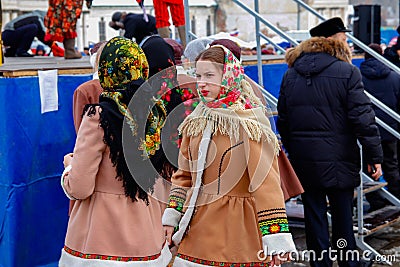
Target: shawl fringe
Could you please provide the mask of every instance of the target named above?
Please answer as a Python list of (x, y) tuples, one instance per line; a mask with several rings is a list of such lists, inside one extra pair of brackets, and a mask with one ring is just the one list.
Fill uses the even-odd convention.
[(209, 122), (210, 122), (212, 135), (219, 133), (223, 135), (231, 136), (237, 140), (239, 140), (241, 127), (251, 140), (258, 142), (262, 141), (263, 139), (269, 143), (273, 142), (275, 149), (275, 154), (278, 154), (280, 149), (275, 133), (272, 131), (268, 120), (264, 114), (262, 108), (257, 108), (265, 119), (258, 119), (259, 117), (254, 111), (255, 109), (237, 111), (230, 109), (214, 109), (206, 107), (202, 102), (196, 108), (183, 122), (178, 129), (180, 133), (189, 136), (196, 136), (201, 135)]

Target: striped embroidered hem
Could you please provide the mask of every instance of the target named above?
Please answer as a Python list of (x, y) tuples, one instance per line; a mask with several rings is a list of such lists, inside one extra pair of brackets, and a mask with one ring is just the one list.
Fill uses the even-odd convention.
[(85, 254), (71, 249), (66, 246), (64, 246), (64, 250), (68, 253), (76, 257), (78, 257), (86, 259), (92, 259), (109, 260), (126, 262), (133, 261), (148, 261), (157, 259), (161, 254), (161, 252), (155, 255), (142, 257), (129, 257), (113, 256), (94, 254)]
[(192, 267), (213, 266), (221, 266), (227, 267), (225, 266), (234, 267), (267, 267), (269, 263), (257, 262), (240, 263), (226, 262), (221, 262), (205, 260), (196, 258), (178, 253), (174, 261), (174, 267), (179, 267), (183, 266)]
[[(116, 257), (101, 255), (96, 255), (104, 257), (102, 258), (98, 257), (94, 258), (95, 254), (85, 254), (78, 252), (74, 253), (78, 255), (71, 254), (64, 249), (62, 249), (61, 257), (59, 261), (59, 267), (83, 267), (81, 266), (90, 267), (153, 267), (158, 266), (163, 267), (167, 266), (170, 261), (172, 257), (166, 242), (160, 254), (144, 257)], [(91, 256), (87, 258), (84, 258), (85, 255)], [(120, 260), (116, 259), (120, 258)], [(124, 259), (125, 261), (121, 260)]]

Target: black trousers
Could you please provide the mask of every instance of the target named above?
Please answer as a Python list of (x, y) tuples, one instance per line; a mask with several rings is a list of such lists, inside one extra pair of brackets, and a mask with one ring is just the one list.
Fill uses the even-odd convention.
[(397, 140), (393, 141), (382, 141), (383, 157), (384, 155), (382, 166), (383, 174), (384, 178), (388, 183), (387, 188), (392, 194), (398, 198), (400, 198), (400, 177), (398, 163)]
[[(302, 199), (304, 206), (304, 210), (307, 250), (315, 254), (315, 256), (311, 255), (310, 264), (314, 267), (332, 267), (332, 260), (337, 260), (340, 267), (349, 266), (358, 266), (361, 264), (356, 260), (352, 260), (352, 257), (345, 258), (345, 255), (352, 255), (350, 251), (357, 251), (353, 227), (352, 217), (353, 213), (353, 200), (354, 190), (332, 189), (322, 189), (313, 191), (307, 190), (302, 195)], [(332, 237), (330, 242), (329, 228), (327, 214), (328, 209), (327, 198), (329, 201), (329, 206), (332, 222)], [(344, 257), (339, 257), (341, 253)]]
[[(383, 177), (388, 183), (387, 187), (388, 191), (394, 195), (395, 197), (400, 199), (400, 178), (398, 162), (398, 144), (397, 140), (393, 141), (382, 141), (383, 156), (384, 156), (382, 165)], [(383, 198), (379, 194), (375, 192), (370, 193), (366, 194), (366, 198), (370, 205), (370, 211), (376, 210), (381, 208), (390, 203)], [(366, 172), (366, 165), (364, 162), (364, 172)]]
[(15, 56), (15, 54), (20, 54), (28, 51), (31, 45), (34, 38), (38, 32), (38, 26), (35, 24), (30, 24), (19, 27), (15, 30), (6, 30), (2, 32), (3, 45), (11, 47), (6, 50), (6, 56)]

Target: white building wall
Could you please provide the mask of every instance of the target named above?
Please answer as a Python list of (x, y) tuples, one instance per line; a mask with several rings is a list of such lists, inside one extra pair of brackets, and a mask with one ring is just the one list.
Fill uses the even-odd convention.
[[(231, 32), (234, 31), (239, 31), (239, 38), (245, 41), (253, 41), (255, 38), (255, 29), (254, 18), (239, 7), (230, 0), (189, 0), (190, 6), (189, 12), (191, 20), (195, 16), (196, 35), (201, 37), (207, 35), (207, 19), (210, 15), (211, 23), (211, 34), (221, 31)], [(84, 6), (84, 12), (88, 12), (80, 20), (78, 24), (79, 47), (87, 46), (91, 42), (95, 42), (99, 41), (99, 28), (98, 24), (102, 17), (106, 24), (106, 38), (108, 39), (119, 34), (118, 32), (107, 26), (114, 11), (141, 12), (135, 0), (94, 0), (92, 9), (88, 10)], [(298, 17), (298, 5), (292, 0), (259, 0), (260, 14), (275, 26), (279, 25), (282, 30), (306, 30), (320, 23), (315, 16), (301, 8), (299, 20)], [(38, 9), (47, 10), (48, 0), (1, 0), (3, 7), (3, 25), (11, 19), (17, 16), (20, 12)], [(305, 0), (310, 6), (317, 10), (324, 16), (328, 18), (336, 16), (342, 17), (346, 24), (346, 19), (349, 8), (349, 0)], [(149, 14), (154, 14), (152, 7), (152, 0), (145, 0)], [(254, 0), (243, 0), (241, 1), (251, 8), (254, 8)], [(384, 6), (383, 3), (392, 1), (382, 1), (382, 8), (388, 8), (391, 6)], [(261, 30), (266, 29), (265, 25), (261, 24)], [(269, 28), (268, 33), (274, 33)], [(351, 0), (353, 3), (357, 0)]]

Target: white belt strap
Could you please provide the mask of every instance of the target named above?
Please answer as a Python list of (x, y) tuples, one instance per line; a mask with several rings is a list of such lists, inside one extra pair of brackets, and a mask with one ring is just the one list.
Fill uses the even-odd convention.
[(173, 235), (172, 239), (175, 245), (178, 245), (181, 241), (186, 230), (189, 224), (193, 214), (198, 196), (201, 185), (202, 179), (203, 171), (205, 167), (205, 163), (208, 149), (211, 138), (211, 127), (208, 123), (203, 133), (202, 139), (200, 143), (198, 154), (196, 177), (195, 185), (193, 191), (192, 195), (189, 202), (189, 205), (180, 222), (178, 231)]

